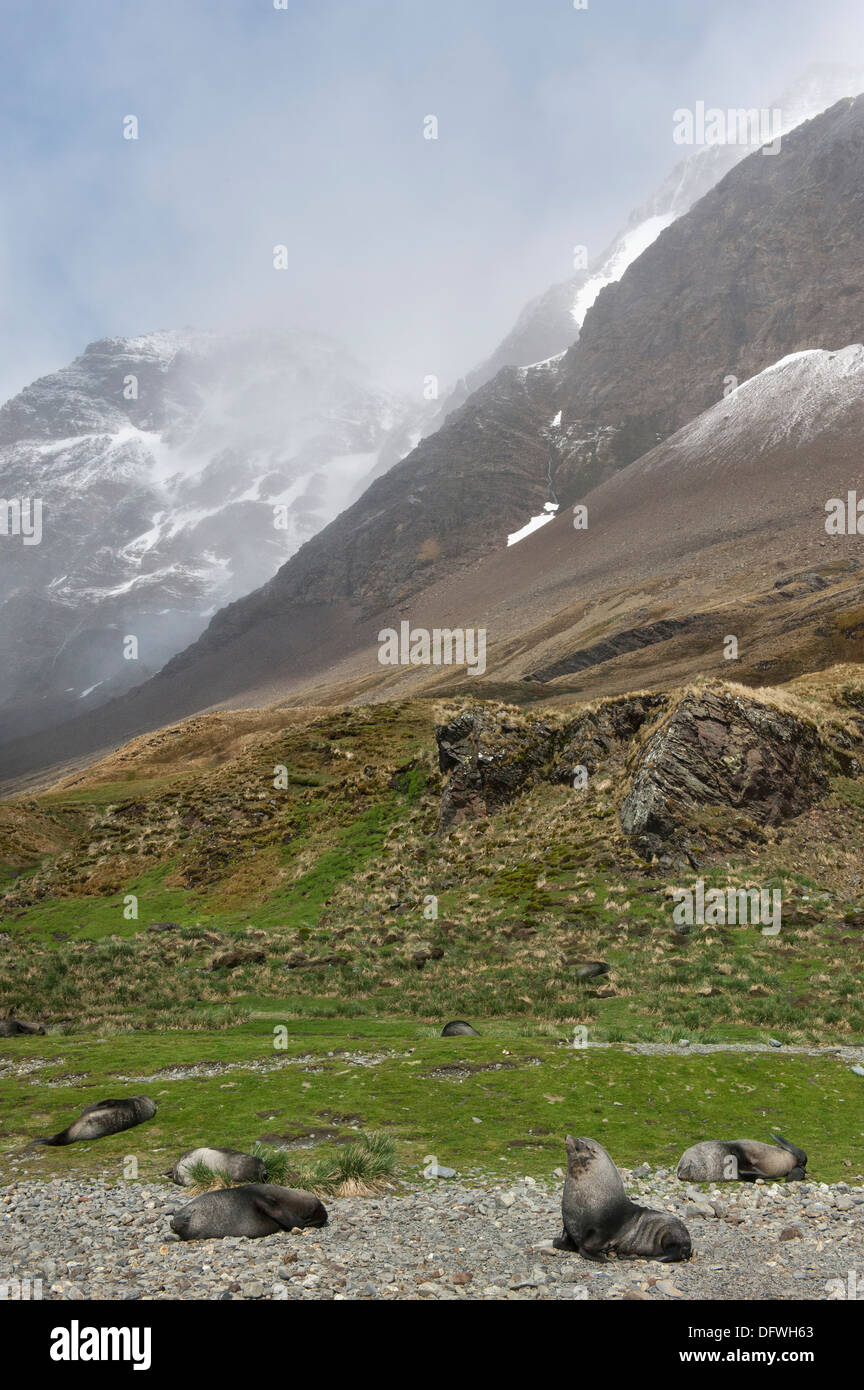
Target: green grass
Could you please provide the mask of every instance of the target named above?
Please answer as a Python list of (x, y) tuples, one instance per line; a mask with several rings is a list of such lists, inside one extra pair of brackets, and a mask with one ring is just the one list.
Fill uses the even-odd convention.
[[(276, 1049), (271, 1018), (216, 1032), (144, 1034), (99, 1039), (87, 1034), (7, 1040), (0, 1055), (46, 1058), (50, 1065), (23, 1077), (3, 1079), (6, 1121), (0, 1136), (0, 1176), (112, 1173), (119, 1177), (129, 1155), (137, 1158), (140, 1178), (155, 1181), (184, 1151), (204, 1144), (250, 1151), (256, 1141), (272, 1148), (273, 1134), (286, 1144), (293, 1170), (338, 1182), (351, 1172), (359, 1132), (383, 1134), (396, 1148), (395, 1168), (401, 1179), (418, 1179), (430, 1155), (464, 1176), (472, 1172), (506, 1179), (524, 1174), (551, 1180), (563, 1157), (563, 1136), (570, 1131), (599, 1138), (622, 1166), (674, 1163), (687, 1145), (706, 1137), (767, 1139), (773, 1128), (808, 1151), (813, 1179), (855, 1181), (864, 1175), (863, 1080), (834, 1057), (726, 1054), (645, 1057), (617, 1050), (573, 1050), (570, 1030), (538, 1029), (520, 1019), (474, 1019), (482, 1037), (446, 1039), (424, 1037), (429, 1025), (395, 1020), (298, 1020), (290, 1023), (288, 1046)], [(60, 1129), (92, 1100), (123, 1094), (149, 1094), (160, 1107), (154, 1120), (123, 1134), (62, 1149), (24, 1150), (28, 1139)], [(213, 1075), (171, 1079), (159, 1069), (207, 1061), (228, 1063), (232, 1069)], [(251, 1064), (295, 1061), (267, 1072), (251, 1070)]]
[[(766, 1137), (772, 1125), (813, 1153), (814, 1175), (838, 1179), (862, 1171), (861, 1079), (835, 1060), (788, 1055), (648, 1057), (565, 1046), (578, 1023), (593, 1041), (849, 1043), (864, 1041), (864, 932), (845, 919), (863, 906), (858, 848), (864, 828), (864, 796), (858, 783), (840, 777), (809, 820), (721, 847), (710, 825), (698, 850), (700, 868), (673, 871), (643, 861), (617, 830), (616, 798), (627, 777), (622, 763), (575, 800), (569, 787), (540, 784), (497, 813), (439, 831), (440, 790), (429, 707), (415, 705), (332, 712), (246, 747), (176, 776), (131, 776), (0, 806), (0, 854), (7, 893), (0, 958), (0, 1009), (47, 1024), (48, 1037), (0, 1041), (0, 1057), (44, 1056), (48, 1068), (1, 1082), (8, 1102), (0, 1144), (5, 1160), (30, 1136), (60, 1128), (91, 1099), (138, 1090), (155, 1096), (161, 1111), (152, 1124), (96, 1144), (24, 1156), (29, 1172), (119, 1171), (124, 1154), (138, 1156), (143, 1177), (156, 1177), (186, 1149), (202, 1145), (271, 1149), (273, 1163), (335, 1185), (374, 1157), (352, 1149), (362, 1131), (395, 1142), (398, 1172), (416, 1177), (430, 1153), (460, 1171), (548, 1175), (559, 1165), (567, 1129), (596, 1134), (622, 1163), (673, 1162), (687, 1144), (707, 1135)], [(667, 889), (696, 881), (783, 888), (783, 932), (767, 939), (754, 927), (674, 932)], [(170, 1080), (162, 1068), (210, 1059), (241, 1068), (225, 1075)], [(439, 1039), (441, 1023), (461, 1016), (481, 1027), (480, 1039)], [(240, 945), (264, 953), (264, 961), (213, 969), (214, 958)], [(574, 971), (582, 959), (608, 961), (610, 974), (580, 984)], [(248, 1067), (306, 1053), (313, 1059), (265, 1072)], [(271, 776), (276, 763), (288, 767), (288, 786), (276, 795)], [(356, 1051), (389, 1053), (373, 1067), (350, 1061)], [(122, 915), (128, 894), (138, 897), (138, 919)], [(148, 924), (181, 923), (180, 931), (150, 933)], [(423, 916), (428, 896), (437, 898), (438, 918)], [(271, 1141), (287, 1135), (287, 1160)]]

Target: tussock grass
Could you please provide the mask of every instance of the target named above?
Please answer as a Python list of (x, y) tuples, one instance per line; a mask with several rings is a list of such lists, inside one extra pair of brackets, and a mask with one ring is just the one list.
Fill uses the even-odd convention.
[[(441, 781), (435, 771), (433, 717), (469, 704), (416, 703), (312, 712), (251, 724), (239, 717), (186, 721), (178, 746), (194, 757), (167, 791), (151, 784), (171, 766), (173, 738), (150, 736), (63, 791), (112, 796), (129, 773), (129, 802), (51, 807), (75, 844), (17, 881), (22, 894), (34, 900), (3, 920), (10, 939), (0, 956), (0, 1007), (65, 1033), (97, 1029), (105, 1036), (149, 1030), (231, 1028), (265, 1009), (277, 1022), (305, 1018), (406, 1018), (416, 1040), (433, 1039), (449, 1017), (520, 1019), (527, 1029), (585, 1024), (596, 1039), (657, 1038), (663, 1028), (761, 1038), (772, 1031), (793, 1042), (864, 1038), (864, 996), (859, 989), (864, 933), (844, 921), (864, 900), (859, 847), (864, 837), (862, 780), (837, 776), (830, 797), (781, 832), (746, 825), (736, 846), (722, 848), (723, 817), (709, 814), (693, 834), (699, 869), (673, 872), (646, 864), (620, 834), (616, 811), (627, 785), (627, 749), (616, 750), (577, 801), (568, 786), (537, 785), (494, 815), (437, 832)], [(783, 892), (783, 930), (774, 941), (752, 929), (696, 930), (684, 938), (672, 932), (670, 891), (701, 879), (709, 886), (778, 886)], [(799, 699), (829, 721), (864, 708), (864, 680), (844, 667), (834, 681), (823, 674), (783, 687), (778, 703)], [(214, 955), (247, 944), (265, 952), (264, 962), (210, 971)], [(608, 960), (610, 975), (583, 983), (575, 981), (573, 961)], [(271, 775), (276, 762), (289, 768), (289, 787), (275, 797)], [(122, 917), (126, 892), (139, 896), (138, 920)], [(149, 933), (149, 923), (179, 922), (179, 930)], [(423, 916), (429, 894), (437, 900), (438, 917)], [(16, 816), (13, 839), (19, 853), (23, 829)], [(536, 717), (507, 705), (516, 722)], [(24, 817), (47, 814), (34, 799)], [(142, 860), (147, 871), (122, 882)]]
[(342, 1196), (371, 1195), (380, 1190), (394, 1174), (396, 1163), (396, 1142), (390, 1135), (375, 1131), (360, 1134), (356, 1140), (341, 1147), (333, 1154), (324, 1156), (311, 1163), (294, 1163), (288, 1151), (259, 1144), (253, 1146), (252, 1153), (264, 1161), (266, 1168), (266, 1182), (305, 1189), (319, 1196), (333, 1195)]

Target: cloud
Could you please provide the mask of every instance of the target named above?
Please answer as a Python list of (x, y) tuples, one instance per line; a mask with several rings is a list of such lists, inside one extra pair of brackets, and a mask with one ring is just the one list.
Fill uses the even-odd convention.
[[(598, 0), (579, 13), (562, 0), (444, 0), (290, 1), (288, 10), (233, 0), (92, 1), (86, 7), (9, 5), (0, 65), (0, 108), (8, 134), (0, 226), (0, 278), (5, 330), (0, 351), (0, 394), (68, 360), (93, 338), (189, 324), (219, 328), (308, 325), (341, 338), (376, 369), (418, 392), (426, 372), (450, 381), (488, 354), (528, 298), (569, 273), (574, 242), (598, 252), (634, 206), (667, 174), (679, 155), (671, 143), (671, 110), (700, 98), (726, 105), (764, 104), (815, 57), (851, 60), (862, 33), (856, 5), (844, 1), (730, 0), (719, 9), (677, 0)], [(131, 113), (141, 121), (138, 141), (122, 139), (122, 118)], [(272, 247), (288, 246), (288, 270), (272, 269)], [(439, 140), (423, 140), (423, 119), (438, 116)]]

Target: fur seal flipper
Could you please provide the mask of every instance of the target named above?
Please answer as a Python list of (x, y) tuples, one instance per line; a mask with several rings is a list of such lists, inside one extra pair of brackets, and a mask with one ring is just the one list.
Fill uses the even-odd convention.
[(683, 1223), (673, 1215), (637, 1205), (627, 1198), (620, 1175), (614, 1162), (603, 1146), (593, 1139), (566, 1137), (567, 1167), (562, 1204), (564, 1234), (552, 1243), (559, 1249), (574, 1249), (586, 1259), (604, 1262), (611, 1251), (620, 1257), (642, 1257), (655, 1259), (665, 1263), (689, 1259), (692, 1249), (690, 1235)]
[(77, 1141), (97, 1139), (126, 1130), (152, 1118), (156, 1113), (156, 1103), (145, 1095), (118, 1099), (106, 1099), (86, 1106), (80, 1117), (64, 1130), (52, 1136), (39, 1138), (32, 1141), (33, 1145), (64, 1146)]
[(677, 1176), (682, 1180), (711, 1182), (728, 1181), (754, 1181), (758, 1178), (775, 1179), (785, 1177), (787, 1181), (802, 1180), (805, 1175), (807, 1156), (801, 1149), (774, 1133), (777, 1147), (752, 1140), (724, 1141), (704, 1141), (690, 1147), (682, 1156), (677, 1166)]
[(322, 1202), (312, 1193), (283, 1187), (273, 1184), (249, 1184), (239, 1187), (225, 1188), (204, 1193), (189, 1202), (173, 1215), (170, 1228), (183, 1240), (244, 1236), (256, 1238), (297, 1227), (319, 1227), (327, 1224), (327, 1212)]

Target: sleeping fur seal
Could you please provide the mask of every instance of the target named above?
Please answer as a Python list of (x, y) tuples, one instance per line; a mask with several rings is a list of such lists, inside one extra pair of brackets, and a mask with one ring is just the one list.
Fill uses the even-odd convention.
[(152, 1118), (156, 1113), (156, 1103), (145, 1095), (126, 1098), (102, 1100), (86, 1107), (79, 1118), (58, 1134), (33, 1140), (33, 1144), (60, 1146), (83, 1140), (94, 1140), (126, 1130)]
[(446, 1024), (441, 1033), (440, 1037), (463, 1036), (479, 1036), (478, 1032), (468, 1023), (462, 1020), (454, 1020)]
[(576, 1251), (588, 1259), (604, 1263), (610, 1251), (621, 1257), (647, 1257), (665, 1263), (690, 1259), (691, 1241), (688, 1230), (680, 1220), (669, 1213), (649, 1209), (633, 1203), (627, 1198), (617, 1167), (603, 1146), (593, 1139), (566, 1137), (567, 1169), (562, 1204), (564, 1234), (553, 1242), (556, 1248)]
[(45, 1029), (40, 1025), (31, 1025), (12, 1018), (0, 1020), (0, 1037), (7, 1037), (25, 1034), (32, 1034), (44, 1035)]
[(250, 1184), (242, 1187), (226, 1188), (202, 1194), (189, 1202), (172, 1216), (171, 1229), (183, 1240), (244, 1236), (254, 1238), (266, 1236), (280, 1230), (290, 1230), (295, 1227), (324, 1226), (327, 1222), (327, 1212), (321, 1201), (311, 1193), (270, 1184)]
[(691, 1147), (682, 1155), (677, 1167), (677, 1177), (682, 1180), (719, 1182), (736, 1180), (753, 1181), (760, 1177), (777, 1179), (784, 1177), (789, 1181), (804, 1179), (808, 1155), (780, 1136), (772, 1134), (778, 1147), (751, 1140), (729, 1141), (704, 1141)]
[(173, 1166), (168, 1175), (179, 1185), (185, 1186), (194, 1185), (195, 1180), (191, 1170), (198, 1164), (203, 1164), (213, 1173), (219, 1175), (223, 1174), (235, 1182), (262, 1182), (266, 1174), (265, 1164), (260, 1158), (229, 1148), (198, 1147), (183, 1154)]

